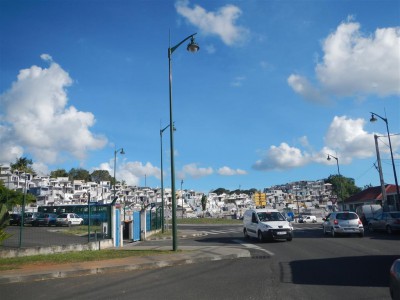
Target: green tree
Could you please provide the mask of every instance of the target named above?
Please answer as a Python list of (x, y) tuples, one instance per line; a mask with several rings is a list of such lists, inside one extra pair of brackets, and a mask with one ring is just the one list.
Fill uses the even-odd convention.
[(50, 177), (54, 178), (63, 177), (69, 177), (69, 176), (68, 172), (64, 169), (58, 169), (54, 171), (51, 171), (50, 176)]
[(230, 194), (230, 191), (223, 188), (219, 188), (213, 191), (211, 192), (213, 193), (217, 193), (215, 194), (220, 195), (224, 193), (229, 194)]
[(207, 196), (205, 196), (204, 193), (201, 199), (202, 210), (204, 211), (206, 210), (207, 200)]
[(3, 204), (0, 204), (0, 245), (2, 245), (3, 241), (10, 237), (11, 235), (5, 232), (4, 230), (8, 224), (9, 222), (9, 216), (7, 207)]
[(90, 180), (90, 174), (87, 170), (80, 168), (72, 168), (69, 172), (69, 180), (73, 181), (74, 180), (83, 180), (87, 182), (91, 181)]
[(341, 175), (330, 175), (326, 180), (325, 178), (325, 183), (329, 183), (332, 184), (333, 190), (340, 200), (343, 200), (361, 191), (361, 189), (355, 185), (355, 180), (352, 178), (348, 178)]
[(33, 161), (32, 160), (25, 157), (19, 157), (21, 158), (17, 158), (15, 163), (14, 164), (10, 164), (11, 170), (12, 171), (16, 171), (16, 170), (31, 174), (35, 177), (36, 173), (32, 167), (33, 163)]
[(113, 177), (111, 176), (107, 170), (95, 170), (90, 174), (91, 180), (98, 183), (102, 181), (113, 181)]
[[(4, 185), (1, 181), (0, 184), (0, 205), (3, 204), (7, 207), (8, 210), (11, 210), (14, 206), (21, 205), (22, 205), (23, 201), (24, 193), (20, 191), (11, 190), (4, 186)], [(25, 199), (27, 204), (36, 201), (36, 197), (31, 194), (27, 193)]]

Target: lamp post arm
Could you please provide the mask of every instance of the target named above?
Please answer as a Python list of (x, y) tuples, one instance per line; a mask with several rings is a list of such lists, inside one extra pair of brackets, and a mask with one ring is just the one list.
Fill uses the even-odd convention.
[(388, 122), (387, 118), (385, 118), (373, 112), (369, 112), (372, 114), (370, 115), (376, 116), (383, 120), (385, 123), (386, 121), (386, 125)]
[(173, 47), (168, 48), (168, 56), (170, 59), (170, 57), (175, 50), (182, 44), (186, 41), (191, 38), (198, 33), (195, 33), (187, 37), (179, 43)]

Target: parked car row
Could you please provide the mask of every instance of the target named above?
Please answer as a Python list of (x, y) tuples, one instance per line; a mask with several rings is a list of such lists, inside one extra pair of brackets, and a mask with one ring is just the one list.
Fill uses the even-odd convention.
[[(64, 213), (59, 215), (52, 213), (30, 212), (24, 213), (24, 225), (38, 226), (42, 225), (43, 226), (63, 226), (82, 225), (84, 220), (79, 215), (72, 213)], [(11, 213), (10, 218), (9, 225), (15, 225), (20, 226), (22, 221), (21, 214), (17, 213)]]
[(394, 211), (390, 212), (384, 212), (373, 218), (369, 220), (368, 225), (368, 229), (371, 231), (385, 231), (390, 234), (394, 231), (400, 231), (400, 211)]
[[(357, 234), (361, 237), (364, 236), (364, 225), (362, 221), (362, 217), (358, 217), (360, 216), (354, 212), (345, 211), (341, 212), (335, 212), (331, 213), (325, 218), (323, 218), (323, 222), (322, 226), (324, 235), (329, 233), (333, 236), (340, 234)], [(370, 232), (375, 231), (385, 231), (389, 234), (391, 234), (395, 231), (400, 231), (400, 211), (393, 211), (391, 212), (382, 212), (376, 216), (369, 219), (367, 226)]]

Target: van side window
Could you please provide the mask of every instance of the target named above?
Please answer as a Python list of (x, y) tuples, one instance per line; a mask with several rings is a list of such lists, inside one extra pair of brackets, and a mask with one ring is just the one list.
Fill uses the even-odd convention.
[(258, 223), (257, 218), (255, 213), (253, 213), (252, 216), (252, 223)]

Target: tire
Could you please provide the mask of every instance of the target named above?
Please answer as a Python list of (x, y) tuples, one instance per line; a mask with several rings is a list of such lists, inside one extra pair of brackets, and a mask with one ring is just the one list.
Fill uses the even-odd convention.
[(331, 235), (334, 239), (336, 236), (336, 232), (335, 234), (334, 228), (331, 228)]
[(258, 231), (258, 236), (257, 234), (258, 238), (259, 243), (260, 242), (264, 242), (264, 239), (261, 231)]
[(68, 227), (71, 227), (72, 225), (71, 221), (68, 222)]
[(361, 238), (365, 237), (364, 236), (364, 232), (360, 233), (357, 235)]
[(293, 238), (291, 234), (286, 240), (288, 241), (292, 241)]
[(323, 226), (323, 234), (324, 236), (328, 234), (327, 233), (325, 226)]
[(392, 234), (393, 232), (391, 226), (388, 225), (386, 228), (386, 230), (388, 234)]
[(371, 223), (369, 223), (368, 226), (368, 230), (371, 232), (375, 231), (374, 230)]

